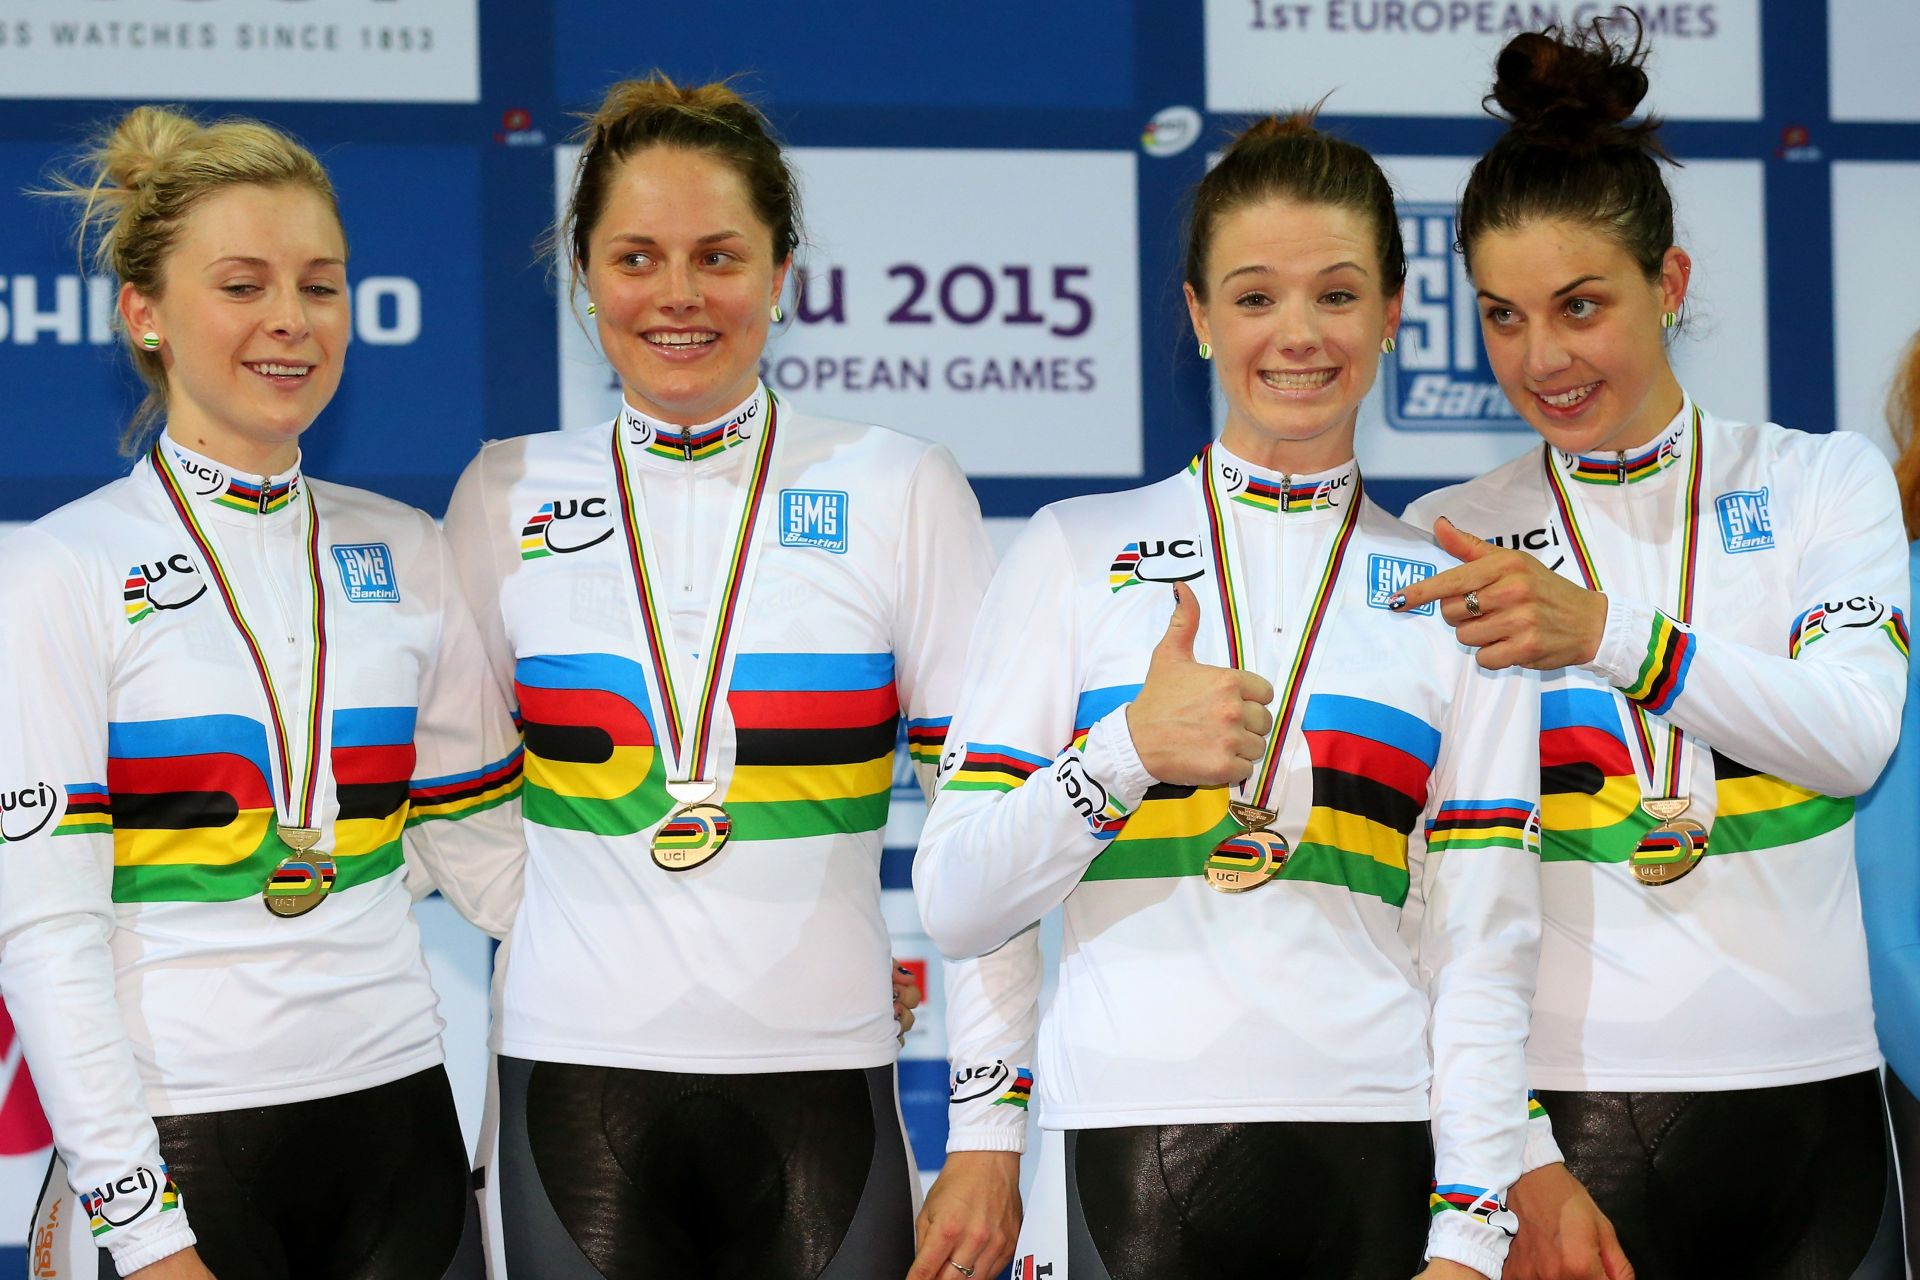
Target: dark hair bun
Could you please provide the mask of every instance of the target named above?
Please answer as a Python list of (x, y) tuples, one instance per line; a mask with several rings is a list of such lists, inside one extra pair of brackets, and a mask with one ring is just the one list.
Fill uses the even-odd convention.
[(1516, 35), (1499, 54), (1490, 101), (1510, 118), (1513, 131), (1532, 143), (1579, 153), (1638, 148), (1660, 149), (1652, 139), (1659, 122), (1650, 118), (1631, 125), (1627, 123), (1648, 92), (1649, 80), (1643, 68), (1647, 53), (1637, 19), (1632, 10), (1621, 11), (1632, 18), (1635, 36), (1630, 46), (1607, 36), (1600, 18), (1571, 35), (1556, 27)]
[(1315, 123), (1320, 104), (1316, 104), (1312, 107), (1301, 109), (1284, 116), (1270, 115), (1256, 121), (1234, 139), (1236, 144), (1292, 137), (1313, 137), (1320, 133)]

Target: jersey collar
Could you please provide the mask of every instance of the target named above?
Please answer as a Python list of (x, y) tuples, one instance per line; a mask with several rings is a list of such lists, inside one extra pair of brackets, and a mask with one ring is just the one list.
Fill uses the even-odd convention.
[(1592, 454), (1575, 454), (1554, 450), (1555, 455), (1564, 473), (1571, 479), (1584, 484), (1606, 486), (1639, 483), (1660, 474), (1680, 459), (1682, 445), (1693, 410), (1691, 398), (1683, 392), (1683, 400), (1679, 411), (1659, 436), (1645, 445), (1633, 450)]
[[(1278, 474), (1265, 471), (1231, 453), (1216, 441), (1210, 453), (1221, 487), (1237, 505), (1260, 511), (1282, 514), (1288, 517), (1321, 516), (1342, 511), (1356, 490), (1359, 471), (1354, 458), (1334, 468), (1309, 474)], [(1188, 467), (1190, 472), (1197, 468), (1198, 458)]]
[(189, 501), (198, 507), (256, 517), (273, 517), (297, 507), (305, 483), (297, 453), (293, 468), (277, 475), (241, 474), (230, 467), (179, 443), (170, 437), (163, 437), (161, 447)]
[(747, 398), (710, 422), (688, 428), (670, 424), (622, 402), (618, 427), (629, 455), (675, 463), (697, 463), (717, 457), (754, 438), (766, 418), (768, 394), (758, 380)]

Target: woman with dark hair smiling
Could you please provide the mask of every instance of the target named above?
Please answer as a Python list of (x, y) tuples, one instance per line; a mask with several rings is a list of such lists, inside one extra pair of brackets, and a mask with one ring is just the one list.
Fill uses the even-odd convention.
[[(1692, 262), (1676, 241), (1656, 119), (1631, 117), (1648, 90), (1644, 45), (1616, 43), (1599, 22), (1581, 31), (1521, 34), (1500, 54), (1492, 97), (1511, 119), (1506, 133), (1476, 166), (1463, 194), (1459, 227), (1495, 377), (1544, 444), (1480, 479), (1422, 498), (1406, 515), (1467, 564), (1407, 589), (1403, 608), (1439, 606), (1485, 667), (1542, 670), (1543, 944), (1528, 1048), (1529, 1078), (1565, 1161), (1541, 1138), (1512, 1199), (1521, 1223), (1510, 1276), (1619, 1276), (1622, 1250), (1640, 1280), (1736, 1274), (1748, 1280), (1898, 1276), (1898, 1233), (1854, 854), (1853, 798), (1873, 784), (1895, 742), (1908, 673), (1907, 562), (1895, 485), (1884, 460), (1864, 438), (1724, 421), (1682, 389), (1663, 341), (1684, 315)], [(1569, 553), (1560, 571), (1472, 536), (1519, 521), (1552, 522)]]
[[(900, 1280), (915, 1262), (915, 1182), (895, 1096), (896, 1012), (879, 870), (900, 714), (928, 790), (991, 555), (969, 484), (946, 450), (883, 428), (819, 418), (773, 394), (756, 374), (799, 238), (797, 195), (785, 158), (759, 113), (724, 84), (683, 87), (659, 76), (615, 84), (589, 120), (559, 243), (624, 395), (613, 421), (490, 444), (465, 472), (447, 525), (500, 679), (512, 687), (527, 739), (527, 894), (510, 940), (497, 1032), (501, 1143), (496, 1167), (507, 1268), (514, 1279)], [(955, 1106), (948, 1164), (920, 1217), (919, 1273), (992, 1271), (1011, 1257), (1026, 1095), (1008, 1086)], [(1002, 1050), (970, 1036), (965, 972), (948, 984), (954, 1057), (988, 1079)]]
[(1390, 593), (1452, 562), (1365, 497), (1353, 446), (1357, 413), (1398, 327), (1405, 260), (1390, 186), (1373, 157), (1297, 116), (1254, 123), (1195, 191), (1185, 278), (1190, 324), (1229, 408), (1223, 432), (1182, 472), (1145, 488), (1047, 506), (1010, 550), (983, 607), (953, 728), (955, 749), (915, 865), (915, 890), (929, 934), (948, 956), (975, 956), (1030, 1034), (1039, 964), (1035, 922), (1061, 905), (1066, 933), (1056, 998), (1041, 1031), (1042, 1123), (1065, 1132), (1065, 1256), (1051, 1259), (1066, 1280), (1498, 1277), (1511, 1225), (1502, 1198), (1521, 1168), (1526, 1126), (1522, 1048), (1538, 940), (1536, 682), (1530, 674), (1483, 672), (1436, 615), (1389, 612)]

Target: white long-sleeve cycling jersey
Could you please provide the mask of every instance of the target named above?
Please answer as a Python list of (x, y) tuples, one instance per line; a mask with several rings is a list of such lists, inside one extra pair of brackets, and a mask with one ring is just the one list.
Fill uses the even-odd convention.
[[(519, 894), (518, 741), (437, 531), (426, 515), (370, 494), (299, 475), (245, 476), (165, 439), (159, 447), (257, 639), (287, 718), (296, 790), (318, 741), (313, 823), (337, 870), (331, 894), (306, 915), (279, 918), (262, 901), (267, 879), (291, 852), (276, 835), (276, 797), (284, 820), (286, 784), (265, 692), (215, 579), (148, 456), (130, 474), (14, 533), (0, 555), (0, 978), (61, 1154), (98, 1238), (127, 1273), (193, 1241), (161, 1160), (151, 1116), (268, 1105), (344, 1093), (401, 1078), (442, 1061), (435, 1001), (412, 917), (404, 861), (414, 857), (466, 915), (503, 934)], [(311, 738), (313, 623), (308, 533), (319, 509), (316, 553), (326, 626), (325, 706)]]
[[(526, 740), (527, 901), (511, 937), (496, 1048), (513, 1057), (659, 1070), (728, 1073), (875, 1067), (896, 1056), (879, 869), (900, 716), (928, 793), (973, 621), (993, 559), (971, 488), (946, 450), (883, 428), (813, 417), (761, 388), (712, 424), (681, 430), (625, 406), (616, 421), (488, 444), (459, 481), (446, 526), (500, 678), (514, 690)], [(778, 426), (734, 623), (737, 655), (715, 707), (712, 802), (725, 809), (731, 833), (717, 856), (687, 871), (656, 866), (650, 843), (677, 803), (667, 788), (674, 764), (633, 560), (642, 554), (665, 607), (657, 632), (691, 719), (728, 560), (770, 420)], [(953, 1145), (1018, 1149), (1025, 1109), (956, 1090)], [(968, 1080), (1019, 1070), (976, 1053), (968, 1027), (979, 1022), (963, 978), (951, 995), (954, 1057)], [(630, 547), (615, 440), (619, 441), (639, 547)]]
[(950, 956), (983, 953), (981, 984), (1001, 994), (1001, 1016), (1032, 1025), (1033, 921), (1064, 902), (1064, 941), (1056, 997), (1040, 1036), (1041, 1124), (1063, 1129), (1193, 1122), (1431, 1120), (1437, 1153), (1432, 1252), (1497, 1274), (1506, 1240), (1485, 1218), (1521, 1167), (1523, 1047), (1537, 944), (1537, 681), (1529, 672), (1485, 673), (1432, 610), (1402, 616), (1386, 608), (1393, 593), (1449, 564), (1434, 546), (1363, 499), (1353, 463), (1316, 476), (1271, 476), (1213, 446), (1234, 546), (1232, 573), (1243, 585), (1252, 667), (1281, 688), (1346, 508), (1362, 503), (1284, 746), (1273, 826), (1292, 848), (1278, 879), (1243, 894), (1216, 893), (1201, 873), (1211, 849), (1236, 829), (1226, 791), (1158, 784), (1139, 763), (1125, 717), (1170, 618), (1173, 582), (1188, 582), (1202, 602), (1196, 660), (1226, 666), (1226, 635), (1198, 468), (1136, 491), (1063, 501), (1038, 512), (999, 568), (977, 626), (941, 786), (915, 865), (916, 893), (929, 935)]
[[(1575, 456), (1541, 447), (1477, 480), (1420, 498), (1406, 516), (1424, 530), (1443, 514), (1468, 533), (1535, 552), (1577, 583), (1583, 577), (1544, 467), (1553, 466), (1610, 605), (1603, 642), (1594, 663), (1547, 673), (1542, 687), (1543, 945), (1528, 1054), (1532, 1086), (1567, 1090), (1674, 1091), (1760, 1087), (1832, 1078), (1878, 1065), (1854, 862), (1851, 797), (1871, 785), (1896, 740), (1906, 681), (1908, 582), (1896, 491), (1886, 463), (1862, 437), (1726, 422), (1701, 412), (1698, 499), (1686, 501), (1695, 408), (1690, 399), (1657, 439), (1625, 455)], [(1643, 796), (1665, 792), (1666, 725), (1684, 731), (1681, 777), (1688, 817), (1708, 828), (1705, 856), (1687, 877), (1660, 886), (1639, 883), (1628, 860), (1655, 820), (1639, 807)], [(1699, 512), (1692, 620), (1678, 626), (1680, 576), (1688, 506)], [(1659, 782), (1648, 782), (1631, 707), (1649, 712)]]

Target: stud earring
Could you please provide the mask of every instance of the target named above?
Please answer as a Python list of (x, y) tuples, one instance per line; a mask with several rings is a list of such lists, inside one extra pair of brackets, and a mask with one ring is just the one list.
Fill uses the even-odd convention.
[(1672, 329), (1676, 327), (1678, 322), (1678, 317), (1676, 312), (1669, 310), (1662, 314), (1661, 322), (1664, 329)]
[(595, 303), (590, 302), (586, 309), (586, 314), (591, 317), (597, 314), (597, 307)]
[(153, 352), (158, 351), (161, 345), (161, 338), (156, 332), (146, 331), (141, 338), (141, 344), (146, 351)]
[(770, 316), (772, 323), (778, 324), (784, 319), (784, 312), (777, 302), (771, 306), (770, 312)]
[(1199, 357), (1204, 361), (1211, 359), (1212, 349), (1208, 342), (1200, 341), (1197, 348)]
[(1396, 349), (1396, 342), (1394, 337), (1389, 335), (1383, 338), (1380, 345), (1380, 350), (1383, 355), (1391, 355)]

